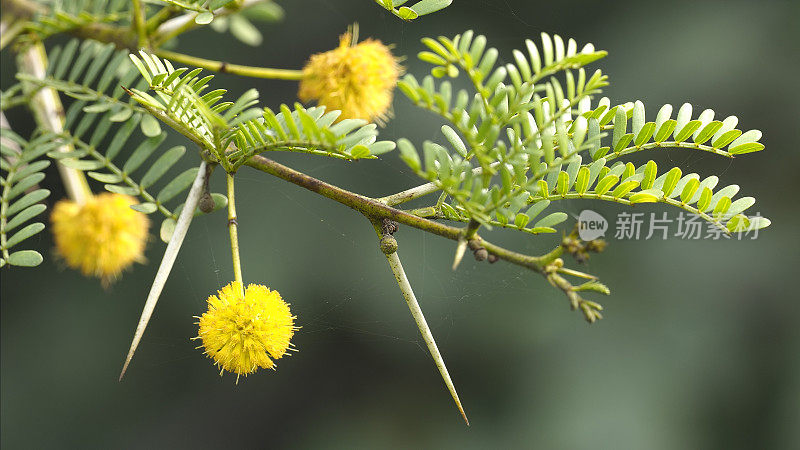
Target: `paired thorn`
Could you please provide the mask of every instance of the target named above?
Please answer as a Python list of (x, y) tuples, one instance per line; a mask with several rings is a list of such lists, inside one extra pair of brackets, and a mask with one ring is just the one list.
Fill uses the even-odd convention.
[[(477, 242), (473, 242), (473, 239), (476, 235), (477, 231), (480, 226), (480, 223), (473, 219), (468, 224), (462, 235), (458, 238), (458, 243), (452, 268), (455, 271), (462, 261), (468, 245), (475, 251), (477, 248)], [(488, 257), (488, 251), (485, 256)], [(475, 257), (478, 257), (477, 253)]]
[(420, 306), (413, 291), (397, 254), (397, 242), (391, 234), (397, 230), (397, 224), (384, 218), (384, 222), (373, 221), (376, 231), (381, 238), (380, 245), (382, 251), (385, 255), (396, 280), (429, 352), (439, 372), (465, 423), (469, 427), (469, 421), (467, 417), (444, 361), (423, 314)]
[(466, 424), (469, 426), (469, 422), (458, 395), (440, 352), (429, 327), (422, 312), (421, 308), (411, 287), (397, 253), (393, 253), (386, 255), (391, 269), (396, 279), (426, 345), (443, 380)]
[(203, 188), (203, 184), (206, 173), (206, 162), (203, 161), (189, 192), (185, 205), (176, 223), (175, 229), (166, 249), (162, 260), (147, 298), (130, 347), (119, 377), (120, 382), (123, 378), (148, 324), (157, 303), (162, 290), (170, 273), (187, 232), (195, 210), (198, 204)]
[(462, 261), (466, 251), (468, 243), (465, 238), (459, 238), (458, 243), (456, 250), (452, 267), (452, 270), (456, 270)]

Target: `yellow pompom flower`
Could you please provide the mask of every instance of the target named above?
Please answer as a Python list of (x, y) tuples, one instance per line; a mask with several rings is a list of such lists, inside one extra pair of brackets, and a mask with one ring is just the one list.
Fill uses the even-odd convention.
[(290, 340), (297, 329), (288, 304), (284, 302), (279, 293), (262, 285), (249, 284), (242, 297), (241, 283), (234, 281), (229, 284), (207, 299), (208, 311), (198, 318), (199, 334), (195, 339), (201, 339), (205, 352), (220, 368), (220, 376), (225, 371), (236, 373), (237, 377), (255, 372), (258, 368), (275, 369), (274, 359), (282, 358), (292, 346)]
[(57, 251), (69, 267), (80, 270), (85, 276), (97, 276), (106, 284), (115, 279), (120, 273), (134, 262), (142, 262), (147, 239), (149, 222), (145, 214), (132, 210), (130, 206), (137, 203), (134, 198), (121, 194), (104, 193), (90, 197), (83, 205), (64, 199), (56, 203), (51, 216), (52, 227)]
[(317, 100), (320, 105), (324, 105), (329, 110), (341, 110), (341, 118), (357, 118), (380, 123), (388, 117), (388, 111), (392, 102), (393, 90), (402, 71), (397, 58), (393, 56), (389, 48), (377, 40), (369, 39), (354, 45), (351, 31), (340, 37), (339, 47), (328, 52), (312, 55), (303, 70), (304, 75), (299, 88), (298, 97), (303, 101)]

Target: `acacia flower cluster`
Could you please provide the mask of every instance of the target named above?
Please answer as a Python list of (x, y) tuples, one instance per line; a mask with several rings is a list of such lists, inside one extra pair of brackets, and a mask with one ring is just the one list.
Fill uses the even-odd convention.
[(291, 314), (289, 306), (281, 297), (279, 293), (262, 285), (250, 284), (243, 292), (241, 282), (234, 281), (219, 290), (217, 295), (212, 295), (207, 299), (208, 311), (198, 318), (199, 334), (195, 339), (201, 339), (205, 352), (220, 368), (220, 376), (225, 371), (236, 373), (237, 377), (255, 372), (258, 368), (275, 369), (275, 360), (283, 357), (292, 346), (290, 341), (294, 333), (298, 328), (293, 325), (296, 317)]
[(94, 276), (100, 278), (105, 285), (111, 282), (125, 269), (135, 262), (144, 262), (143, 253), (147, 239), (149, 222), (146, 215), (129, 208), (138, 201), (126, 195), (110, 193), (102, 193), (90, 197), (82, 204), (66, 199), (59, 201), (55, 206), (51, 216), (56, 250), (69, 267), (79, 270), (86, 276)]
[(393, 96), (393, 90), (403, 69), (388, 47), (378, 40), (368, 39), (356, 44), (350, 31), (341, 36), (338, 48), (322, 53), (312, 55), (303, 70), (303, 78), (300, 83), (298, 97), (303, 101), (317, 100), (319, 104), (326, 106), (328, 110), (341, 110), (341, 118), (358, 118), (379, 123), (388, 118)]

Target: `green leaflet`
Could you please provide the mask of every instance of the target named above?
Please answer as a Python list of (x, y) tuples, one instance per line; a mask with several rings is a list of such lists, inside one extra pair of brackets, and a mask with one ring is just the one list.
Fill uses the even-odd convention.
[[(399, 89), (417, 105), (437, 113), (451, 123), (442, 127), (442, 135), (449, 148), (430, 142), (422, 143), (424, 158), (420, 157), (411, 141), (399, 140), (402, 159), (419, 175), (437, 185), (472, 218), (487, 224), (515, 222), (519, 224), (526, 221), (519, 210), (525, 203), (514, 200), (530, 194), (540, 178), (549, 177), (547, 183), (564, 193), (575, 184), (580, 166), (577, 152), (598, 148), (601, 138), (598, 120), (581, 116), (572, 121), (572, 109), (598, 92), (608, 82), (599, 70), (588, 76), (582, 66), (606, 55), (588, 45), (579, 51), (574, 40), (565, 41), (558, 36), (542, 35), (542, 52), (529, 40), (529, 58), (519, 51), (512, 52), (516, 63), (496, 66), (500, 56), (497, 50), (488, 46), (484, 36), (468, 31), (452, 38), (422, 39), (427, 51), (420, 53), (421, 59), (434, 65), (431, 74), (420, 81), (412, 75), (406, 75), (398, 84)], [(441, 75), (457, 76), (460, 72), (467, 74), (473, 84), (474, 94), (465, 89), (454, 92), (449, 81), (435, 82), (434, 77)], [(566, 72), (566, 83), (551, 76), (558, 72)], [(537, 82), (548, 95), (543, 98), (534, 86)], [(558, 173), (562, 164), (567, 165), (563, 176)], [(474, 170), (482, 170), (482, 176), (473, 176)]]
[(3, 243), (0, 247), (0, 267), (8, 265), (13, 266), (31, 267), (39, 265), (43, 260), (42, 255), (33, 250), (21, 250), (17, 248), (28, 239), (43, 231), (46, 226), (41, 222), (30, 222), (46, 210), (46, 206), (41, 202), (49, 196), (51, 191), (35, 187), (44, 179), (44, 171), (51, 164), (47, 160), (37, 160), (53, 147), (44, 136), (40, 135), (27, 141), (9, 129), (2, 128), (0, 132), (0, 146), (2, 150), (2, 177), (0, 183), (2, 190), (0, 197), (0, 208), (4, 217), (0, 231)]
[(376, 3), (392, 13), (399, 18), (406, 21), (411, 21), (419, 17), (433, 13), (445, 8), (451, 4), (453, 0), (424, 0), (418, 1), (409, 6), (403, 6), (409, 0), (375, 0)]

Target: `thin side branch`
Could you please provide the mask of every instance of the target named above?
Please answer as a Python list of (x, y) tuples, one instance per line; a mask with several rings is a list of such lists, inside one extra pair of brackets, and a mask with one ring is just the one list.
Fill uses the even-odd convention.
[(269, 79), (294, 80), (300, 80), (304, 77), (302, 70), (280, 69), (248, 66), (235, 64), (230, 64), (226, 62), (207, 59), (161, 49), (153, 51), (158, 56), (176, 62), (193, 66), (220, 73), (227, 73), (249, 77)]
[[(442, 189), (433, 182), (429, 182), (388, 196), (382, 197), (377, 200), (389, 206), (395, 206), (430, 194), (441, 190)], [(482, 174), (483, 167), (477, 167), (472, 170), (474, 175)], [(500, 162), (496, 162), (490, 165), (490, 167), (496, 167)]]

